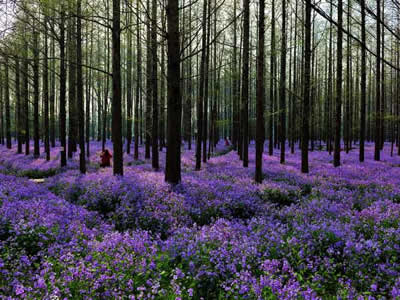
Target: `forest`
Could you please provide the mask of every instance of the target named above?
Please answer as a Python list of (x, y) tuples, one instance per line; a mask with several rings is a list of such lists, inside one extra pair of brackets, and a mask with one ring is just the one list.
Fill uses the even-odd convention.
[(14, 0), (0, 0), (0, 299), (197, 299), (400, 299), (400, 2), (395, 0)]

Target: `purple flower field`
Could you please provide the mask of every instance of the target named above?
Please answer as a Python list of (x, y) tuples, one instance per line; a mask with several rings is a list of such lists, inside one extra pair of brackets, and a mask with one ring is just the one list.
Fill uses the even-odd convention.
[[(222, 143), (217, 148), (217, 154), (199, 171), (194, 171), (194, 150), (184, 150), (182, 158), (182, 184), (172, 187), (164, 182), (165, 152), (160, 153), (161, 171), (152, 171), (150, 160), (143, 160), (144, 149), (140, 149), (140, 161), (134, 161), (131, 155), (124, 154), (124, 177), (113, 177), (111, 168), (98, 168), (101, 144), (92, 142), (88, 175), (79, 175), (77, 153), (64, 170), (59, 168), (58, 147), (51, 150), (52, 161), (46, 162), (44, 155), (35, 160), (33, 156), (17, 155), (15, 144), (11, 151), (0, 145), (0, 299), (395, 299), (400, 297), (400, 156), (390, 156), (390, 146), (385, 146), (380, 162), (373, 161), (373, 144), (366, 144), (366, 162), (358, 163), (358, 149), (342, 155), (342, 166), (334, 169), (331, 156), (325, 151), (310, 152), (310, 175), (300, 173), (300, 152), (293, 154), (287, 153), (285, 166), (280, 164), (278, 154), (271, 157), (264, 153), (262, 185), (254, 182), (254, 145), (250, 146), (250, 168), (244, 168), (235, 151), (226, 150)], [(45, 178), (44, 183), (35, 183), (27, 178)]]

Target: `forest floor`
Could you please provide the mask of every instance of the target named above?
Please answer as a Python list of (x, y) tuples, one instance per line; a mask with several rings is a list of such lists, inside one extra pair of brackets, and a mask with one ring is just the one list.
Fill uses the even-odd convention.
[[(263, 158), (263, 184), (254, 184), (254, 145), (250, 146), (250, 168), (244, 168), (236, 153), (219, 144), (215, 155), (198, 171), (194, 171), (194, 150), (184, 150), (182, 157), (182, 183), (173, 188), (164, 182), (164, 154), (160, 155), (160, 171), (151, 170), (151, 160), (144, 160), (144, 149), (140, 146), (140, 160), (134, 161), (132, 155), (124, 155), (124, 177), (112, 177), (112, 168), (99, 169), (100, 143), (92, 142), (88, 174), (80, 175), (78, 168), (78, 155), (68, 162), (67, 168), (59, 168), (59, 148), (52, 148), (51, 159), (48, 163), (43, 154), (35, 160), (32, 155), (16, 154), (16, 144), (11, 151), (0, 145), (0, 298), (57, 299), (296, 299), (384, 299), (400, 297), (400, 156), (390, 156), (390, 145), (385, 145), (380, 162), (373, 161), (373, 144), (366, 144), (366, 162), (358, 163), (358, 148), (347, 154), (342, 151), (342, 166), (334, 169), (331, 156), (325, 151), (310, 151), (310, 174), (300, 174), (300, 150), (294, 154), (287, 152), (285, 165), (280, 165), (278, 149), (272, 157), (265, 152)], [(30, 179), (43, 179), (39, 185)]]

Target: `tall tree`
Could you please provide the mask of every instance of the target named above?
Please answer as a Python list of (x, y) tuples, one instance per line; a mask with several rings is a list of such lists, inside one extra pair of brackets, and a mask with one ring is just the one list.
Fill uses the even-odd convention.
[(48, 64), (48, 41), (47, 24), (49, 18), (45, 17), (44, 24), (44, 54), (43, 61), (44, 61), (42, 74), (43, 78), (43, 93), (44, 115), (43, 117), (44, 121), (44, 132), (45, 146), (46, 160), (49, 161), (50, 159), (50, 150), (49, 127), (49, 95)]
[(23, 69), (22, 73), (23, 77), (23, 85), (22, 90), (24, 106), (23, 110), (24, 110), (23, 114), (24, 120), (24, 128), (25, 134), (24, 138), (25, 142), (25, 155), (29, 155), (30, 151), (30, 133), (29, 110), (29, 51), (27, 38), (24, 43), (24, 52)]
[(285, 161), (285, 154), (286, 132), (286, 51), (287, 53), (286, 44), (286, 0), (282, 0), (282, 26), (281, 49), (281, 60), (280, 64), (281, 68), (280, 77), (280, 91), (279, 89), (280, 105), (279, 109), (280, 111), (280, 141), (281, 145), (280, 162), (282, 165)]
[(342, 57), (343, 57), (342, 53), (343, 33), (342, 29), (343, 25), (343, 0), (338, 0), (338, 22), (337, 45), (337, 71), (336, 86), (336, 100), (335, 123), (335, 138), (334, 157), (334, 161), (333, 163), (335, 167), (340, 166), (341, 128), (341, 117), (342, 95)]
[(60, 12), (60, 25), (59, 23), (60, 31), (59, 41), (60, 55), (60, 68), (59, 75), (60, 73), (59, 81), (60, 79), (59, 90), (59, 115), (60, 113), (59, 120), (60, 133), (61, 153), (61, 167), (65, 166), (67, 165), (66, 152), (66, 76), (67, 78), (65, 63), (65, 18), (66, 18), (63, 5), (61, 5)]
[[(109, 122), (108, 121), (108, 109), (109, 101), (108, 103), (109, 91), (109, 84), (110, 76), (106, 76), (105, 85), (103, 82), (104, 92), (104, 100), (102, 112), (103, 117), (102, 118), (102, 149), (104, 152), (107, 136), (107, 126)], [(106, 42), (107, 48), (106, 55), (106, 66), (107, 74), (110, 70), (110, 36), (109, 31), (110, 31), (109, 27), (107, 27), (106, 32)], [(106, 3), (106, 11), (107, 19), (109, 19), (109, 1), (107, 0)]]
[(361, 94), (360, 117), (360, 140), (359, 157), (359, 161), (362, 162), (364, 161), (365, 152), (364, 147), (365, 149), (365, 137), (366, 115), (366, 27), (366, 19), (365, 4), (365, 0), (360, 0), (361, 10), (361, 40), (362, 44), (361, 45)]
[[(127, 141), (126, 148), (127, 154), (130, 154), (132, 137), (132, 104), (133, 100), (132, 89), (132, 69), (133, 51), (132, 42), (133, 44), (132, 37), (132, 32), (130, 28), (128, 28), (127, 37), (127, 63), (126, 68), (127, 66), (126, 78), (127, 84), (126, 88), (127, 112), (127, 121), (126, 125), (127, 129), (126, 134)], [(132, 21), (132, 13), (128, 12), (127, 20), (129, 25)]]
[(232, 141), (234, 149), (238, 151), (239, 128), (240, 124), (239, 123), (239, 94), (238, 96), (239, 88), (239, 84), (237, 60), (237, 18), (236, 14), (237, 8), (237, 0), (233, 0), (233, 46), (232, 69), (232, 104), (233, 108), (232, 133)]
[(82, 26), (81, 22), (82, 0), (77, 0), (77, 9), (76, 32), (76, 47), (77, 69), (77, 104), (78, 114), (79, 132), (80, 162), (80, 171), (82, 174), (86, 174), (85, 140), (85, 130), (84, 123), (85, 125), (84, 114), (84, 100), (82, 63)]
[(16, 109), (17, 119), (16, 123), (17, 145), (17, 153), (20, 154), (22, 153), (23, 135), (22, 137), (23, 132), (22, 127), (22, 107), (21, 98), (20, 71), (20, 58), (16, 57), (15, 60), (15, 82), (16, 104)]
[(78, 119), (77, 102), (76, 95), (77, 97), (77, 74), (76, 47), (77, 49), (76, 40), (76, 19), (72, 17), (75, 13), (76, 6), (75, 2), (70, 2), (68, 23), (67, 27), (68, 53), (68, 126), (68, 158), (73, 158), (73, 153), (77, 151), (77, 147), (78, 129), (79, 127), (77, 123)]
[(179, 20), (179, 0), (167, 0), (167, 17), (168, 27), (167, 31), (168, 53), (167, 87), (168, 91), (167, 124), (167, 150), (166, 157), (165, 180), (170, 183), (175, 184), (179, 183), (181, 180), (181, 154), (180, 150), (181, 144), (181, 132), (176, 128), (181, 128), (181, 119), (182, 105), (180, 85), (180, 55)]
[(33, 50), (32, 48), (33, 56), (33, 77), (34, 99), (34, 155), (35, 157), (39, 157), (40, 153), (40, 148), (39, 141), (40, 137), (39, 130), (39, 93), (40, 89), (39, 76), (39, 31), (36, 29), (34, 29), (33, 36)]
[(158, 142), (158, 93), (157, 78), (158, 74), (157, 69), (157, 4), (158, 6), (157, 0), (152, 0), (152, 7), (151, 44), (151, 49), (152, 71), (152, 113), (152, 167), (157, 170), (159, 167)]
[(203, 130), (204, 126), (203, 125), (203, 113), (204, 91), (204, 85), (206, 62), (206, 48), (207, 40), (206, 31), (207, 17), (206, 19), (207, 13), (207, 4), (208, 0), (203, 0), (203, 5), (202, 28), (202, 48), (201, 52), (200, 73), (200, 81), (198, 87), (199, 91), (198, 92), (199, 97), (197, 103), (197, 126), (196, 149), (196, 162), (195, 169), (200, 171), (201, 165), (201, 158), (202, 148), (203, 134), (207, 134)]
[[(334, 25), (330, 24), (329, 31), (329, 49), (328, 56), (329, 54), (328, 69), (328, 87), (327, 108), (328, 111), (327, 116), (327, 150), (331, 156), (332, 150), (332, 139), (331, 135), (332, 121), (332, 110), (333, 103), (332, 105), (333, 99), (333, 45), (332, 47), (333, 41), (333, 26)], [(332, 17), (333, 4), (330, 1), (330, 17)]]
[[(165, 43), (163, 40), (161, 47), (161, 63), (160, 94), (160, 119), (159, 130), (160, 138), (159, 136), (160, 142), (160, 151), (162, 151), (165, 146), (165, 141), (166, 125), (165, 127), (166, 119), (166, 79), (164, 75), (165, 73)], [(164, 16), (163, 17), (163, 28), (165, 28), (165, 21), (166, 23)], [(189, 149), (191, 149), (191, 139), (189, 142)]]
[[(385, 102), (386, 98), (385, 83), (385, 63), (381, 63), (381, 75), (382, 77), (380, 83), (381, 83), (381, 87), (380, 89), (381, 93), (380, 100), (380, 135), (380, 150), (383, 150), (385, 137)], [(383, 62), (385, 59), (385, 22), (385, 16), (384, 11), (385, 5), (385, 1), (383, 0), (381, 3), (382, 7), (381, 12), (381, 17), (379, 21), (379, 23), (381, 27), (381, 34), (380, 32), (381, 38), (381, 58)]]
[(204, 87), (203, 110), (203, 121), (202, 128), (203, 146), (202, 150), (203, 150), (202, 154), (203, 162), (206, 163), (207, 161), (207, 149), (208, 125), (208, 118), (209, 106), (208, 102), (209, 94), (209, 85), (210, 71), (209, 73), (210, 65), (210, 57), (211, 47), (210, 43), (211, 31), (211, 0), (208, 0), (208, 12), (207, 25), (204, 29), (207, 33), (206, 50), (205, 48), (206, 54), (205, 60), (204, 81)]
[(269, 124), (268, 128), (269, 134), (269, 155), (273, 155), (273, 141), (274, 107), (274, 101), (275, 93), (274, 89), (275, 63), (275, 0), (272, 0), (271, 17), (271, 43), (270, 66), (270, 84), (269, 89), (270, 93), (269, 94), (270, 101)]
[(11, 149), (12, 145), (11, 136), (11, 125), (10, 106), (10, 102), (9, 81), (9, 61), (7, 56), (6, 55), (5, 63), (5, 67), (4, 92), (5, 108), (6, 132), (6, 145), (8, 149)]
[(380, 0), (377, 0), (376, 3), (377, 3), (376, 26), (376, 83), (375, 89), (376, 94), (375, 113), (375, 138), (374, 136), (375, 141), (374, 160), (379, 161), (380, 159), (381, 138), (380, 137), (381, 132), (380, 128), (381, 124), (381, 108), (380, 110), (381, 102), (381, 64), (380, 66), (381, 60), (381, 26), (380, 21), (381, 11), (381, 5)]
[(0, 66), (0, 142), (3, 146), (5, 144), (4, 135), (4, 109), (3, 88), (3, 75), (1, 71), (1, 64)]
[(141, 77), (141, 49), (140, 26), (140, 20), (139, 1), (137, 1), (137, 20), (136, 18), (137, 24), (136, 28), (137, 42), (137, 57), (136, 55), (137, 63), (137, 72), (136, 95), (135, 107), (134, 118), (134, 139), (135, 137), (134, 146), (134, 159), (138, 161), (139, 155), (139, 117), (140, 119), (139, 109), (141, 94), (141, 82), (142, 84)]
[(264, 122), (264, 100), (265, 96), (264, 87), (264, 68), (265, 64), (264, 60), (265, 28), (265, 0), (260, 0), (259, 5), (258, 33), (258, 45), (257, 68), (256, 95), (257, 102), (256, 106), (256, 164), (255, 181), (261, 184), (262, 180), (262, 157), (264, 146), (264, 137), (265, 133)]
[(114, 155), (113, 171), (114, 175), (123, 175), (123, 159), (122, 136), (122, 120), (121, 97), (121, 80), (120, 49), (120, 0), (113, 0), (112, 35), (112, 85), (113, 89), (112, 100), (112, 135)]
[(249, 0), (244, 0), (243, 5), (243, 49), (242, 84), (242, 97), (241, 101), (242, 105), (242, 125), (243, 131), (242, 142), (243, 152), (242, 150), (243, 160), (243, 166), (248, 168), (248, 157), (249, 135), (248, 115), (249, 93), (249, 32), (249, 23), (250, 9)]
[[(86, 155), (88, 160), (89, 160), (90, 154), (90, 134), (91, 130), (92, 132), (94, 137), (94, 122), (92, 125), (92, 131), (91, 128), (90, 127), (91, 123), (91, 119), (90, 115), (91, 107), (92, 91), (91, 87), (92, 81), (92, 70), (88, 69), (86, 71), (86, 107), (85, 126), (86, 132), (85, 130), (86, 146)], [(86, 56), (86, 58), (87, 64), (92, 65), (93, 45), (93, 23), (90, 32), (90, 41), (89, 50)], [(92, 112), (94, 115), (94, 106), (92, 102)], [(93, 115), (93, 119), (94, 121), (94, 117)]]
[[(145, 158), (150, 159), (151, 136), (152, 130), (151, 118), (152, 100), (152, 93), (154, 92), (152, 89), (152, 61), (151, 56), (152, 52), (151, 43), (151, 16), (148, 12), (146, 22), (146, 110), (145, 114), (146, 118), (145, 123)], [(149, 12), (150, 10), (150, 0), (146, 0), (147, 4), (146, 7)]]
[(311, 0), (306, 0), (305, 13), (305, 33), (304, 54), (303, 95), (302, 120), (302, 127), (301, 150), (301, 170), (304, 174), (309, 172), (308, 155), (309, 133), (309, 115), (310, 91), (311, 59), (311, 31), (312, 27), (311, 20), (311, 11), (312, 5)]
[[(56, 78), (55, 73), (56, 75), (55, 64), (55, 60), (51, 60), (51, 82), (50, 86), (51, 90), (50, 97), (50, 137), (51, 145), (54, 149), (55, 146), (56, 134), (55, 116), (56, 86)], [(51, 39), (51, 57), (55, 57), (55, 39)]]

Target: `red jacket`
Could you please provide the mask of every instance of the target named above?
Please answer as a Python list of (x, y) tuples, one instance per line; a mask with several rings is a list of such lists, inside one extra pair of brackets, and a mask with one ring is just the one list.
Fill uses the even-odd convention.
[(106, 166), (110, 166), (110, 161), (112, 157), (112, 155), (108, 152), (104, 152), (100, 155), (101, 159), (101, 165)]

